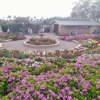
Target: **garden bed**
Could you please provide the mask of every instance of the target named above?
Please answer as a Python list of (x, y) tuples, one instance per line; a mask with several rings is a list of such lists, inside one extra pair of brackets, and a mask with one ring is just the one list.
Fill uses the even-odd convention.
[(80, 56), (77, 58), (69, 60), (60, 58), (47, 58), (43, 57), (26, 58), (21, 59), (11, 58), (9, 59), (4, 57), (0, 58), (0, 99), (3, 100), (34, 100), (32, 99), (37, 100), (91, 100), (96, 99), (94, 100), (99, 100), (100, 96), (100, 54), (86, 55), (87, 54)]
[(63, 36), (59, 38), (59, 39), (67, 41), (78, 40), (76, 41), (88, 40), (88, 38), (92, 38), (96, 35), (90, 34), (92, 35), (88, 34), (79, 34), (81, 35), (68, 36)]
[(0, 36), (0, 41), (3, 42), (14, 41), (19, 40), (23, 40), (27, 38), (23, 35), (17, 34), (3, 34), (1, 35)]
[(30, 39), (29, 40), (24, 42), (24, 45), (32, 47), (51, 47), (56, 46), (60, 43), (59, 42), (49, 38), (40, 38), (34, 37)]

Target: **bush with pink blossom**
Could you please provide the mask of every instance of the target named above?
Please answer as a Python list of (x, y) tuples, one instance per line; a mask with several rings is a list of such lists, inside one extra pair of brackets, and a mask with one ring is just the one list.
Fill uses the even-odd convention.
[[(68, 59), (56, 58), (47, 58), (43, 57), (41, 61), (37, 61), (37, 64), (35, 60), (35, 58), (29, 59), (18, 59), (14, 58), (14, 59), (9, 61), (9, 59), (4, 57), (2, 58), (0, 58), (0, 96), (1, 100), (99, 100), (100, 98), (100, 54), (91, 54), (87, 55), (85, 54), (83, 55), (78, 57), (78, 58), (67, 60)], [(35, 62), (36, 64), (34, 68), (34, 65), (30, 67), (31, 64), (35, 64)], [(32, 68), (33, 68), (32, 71), (28, 70)], [(15, 63), (18, 61), (20, 61), (20, 63)]]

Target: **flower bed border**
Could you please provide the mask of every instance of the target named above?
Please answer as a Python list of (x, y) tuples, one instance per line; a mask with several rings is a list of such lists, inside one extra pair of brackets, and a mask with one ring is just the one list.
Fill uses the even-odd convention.
[(55, 41), (58, 42), (56, 44), (48, 45), (36, 45), (28, 44), (26, 40), (24, 43), (25, 46), (32, 47), (41, 47), (39, 48), (44, 47), (53, 47), (59, 45), (59, 41)]
[(3, 43), (0, 43), (0, 50), (3, 49)]
[(12, 39), (4, 40), (2, 40), (0, 39), (1, 42), (8, 42), (12, 41)]

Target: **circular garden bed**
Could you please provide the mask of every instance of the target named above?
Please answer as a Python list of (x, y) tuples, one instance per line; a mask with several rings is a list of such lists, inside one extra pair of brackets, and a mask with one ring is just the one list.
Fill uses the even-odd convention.
[(0, 41), (3, 42), (12, 41), (19, 40), (23, 40), (27, 38), (23, 35), (17, 34), (3, 34), (1, 35), (0, 36)]
[(31, 38), (27, 41), (24, 42), (25, 45), (33, 47), (46, 47), (55, 46), (59, 44), (59, 42), (55, 40), (48, 38), (40, 38), (34, 37), (32, 38)]

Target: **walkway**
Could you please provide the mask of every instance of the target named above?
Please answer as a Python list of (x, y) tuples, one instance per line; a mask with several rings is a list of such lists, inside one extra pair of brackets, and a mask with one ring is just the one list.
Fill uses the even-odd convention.
[[(57, 36), (53, 33), (45, 33), (45, 36), (48, 37), (49, 37), (56, 40), (60, 42), (60, 44), (58, 46), (45, 48), (36, 48), (28, 47), (23, 44), (23, 42), (29, 39), (30, 38), (32, 37), (27, 35), (26, 37), (28, 38), (26, 40), (22, 40), (16, 41), (5, 42), (4, 41), (3, 46), (5, 49), (9, 49), (16, 50), (14, 49), (21, 50), (36, 50), (37, 49), (42, 51), (46, 50), (49, 51), (53, 51), (59, 49), (59, 50), (70, 49), (74, 49), (77, 45), (78, 47), (78, 44), (71, 42), (65, 41), (61, 41), (63, 40), (57, 39), (61, 36)], [(37, 36), (39, 35), (34, 35)]]

